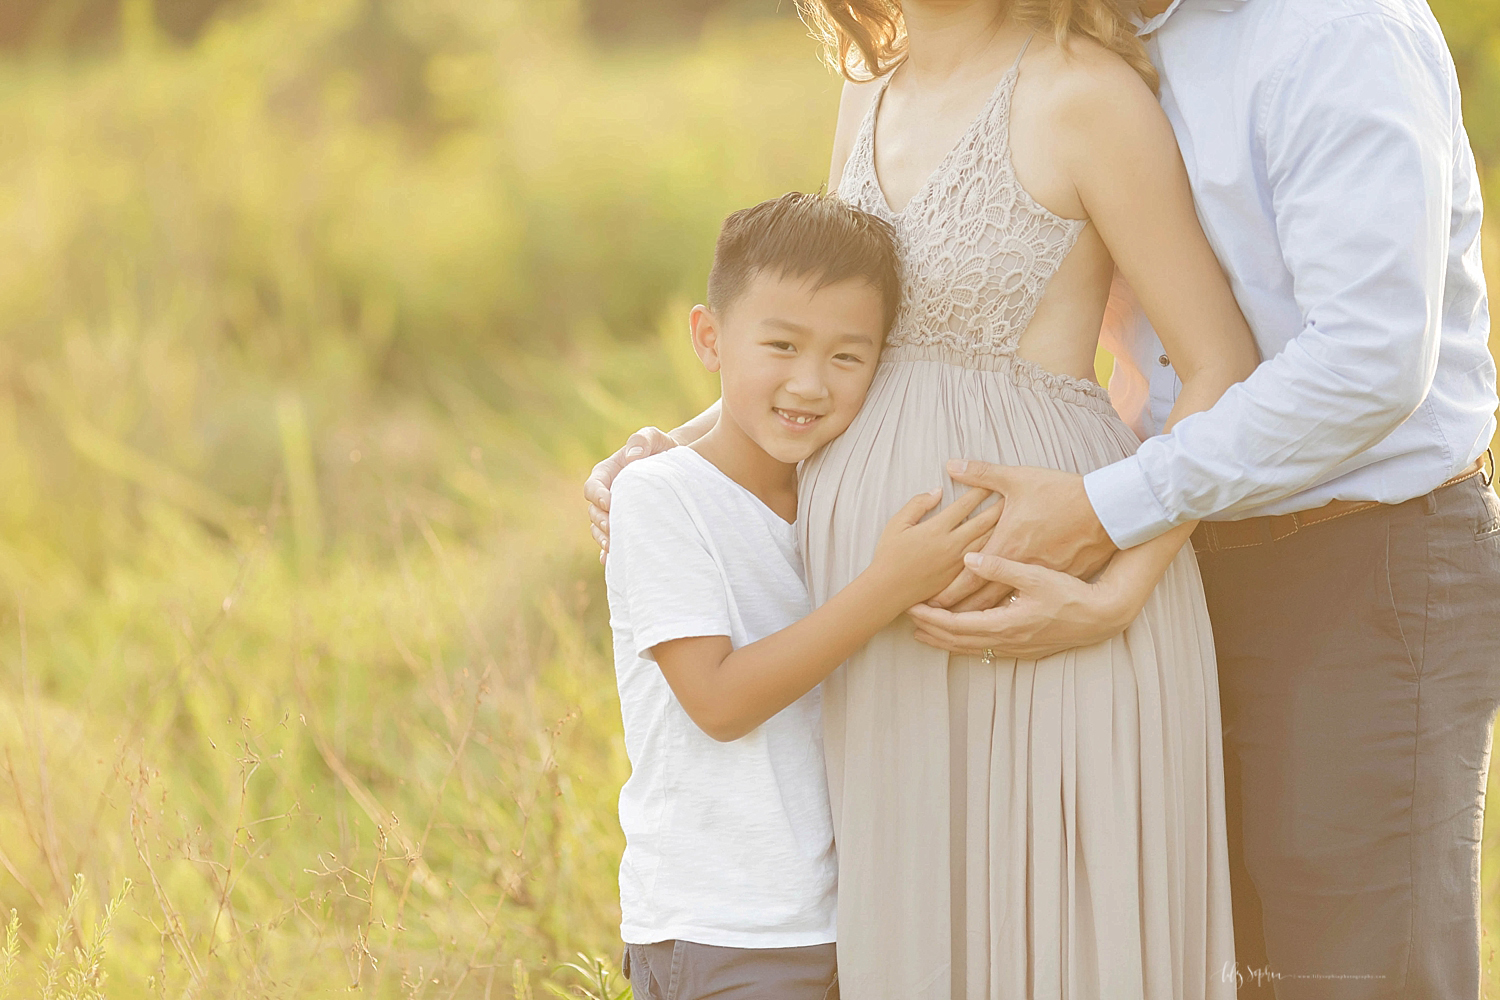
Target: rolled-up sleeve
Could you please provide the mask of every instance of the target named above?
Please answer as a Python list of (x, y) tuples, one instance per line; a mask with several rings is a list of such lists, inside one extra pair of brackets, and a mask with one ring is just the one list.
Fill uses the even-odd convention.
[(1388, 435), (1424, 403), (1436, 370), (1450, 225), (1457, 96), (1444, 53), (1411, 26), (1383, 13), (1360, 13), (1338, 19), (1316, 29), (1267, 83), (1257, 109), (1258, 135), (1282, 255), (1304, 323), (1300, 332), (1209, 410), (1184, 418), (1170, 433), (1146, 440), (1135, 456), (1087, 475), (1084, 484), (1098, 517), (1117, 545), (1131, 548), (1191, 519), (1232, 517), (1280, 500), (1358, 466), (1356, 457)]

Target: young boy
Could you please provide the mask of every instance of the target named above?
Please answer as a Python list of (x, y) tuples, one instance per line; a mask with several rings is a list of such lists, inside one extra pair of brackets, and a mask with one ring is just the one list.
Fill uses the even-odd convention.
[(862, 404), (899, 301), (898, 256), (888, 225), (831, 197), (793, 193), (731, 215), (719, 237), (705, 305), (692, 309), (692, 343), (707, 369), (722, 376), (722, 406), (715, 427), (698, 441), (631, 464), (614, 482), (606, 573), (626, 744), (633, 771), (620, 796), (620, 818), (627, 842), (620, 873), (625, 966), (638, 1000), (818, 1000), (837, 995), (834, 946), (836, 864), (823, 759), (818, 685), (835, 667), (908, 608), (942, 590), (994, 525), (997, 506), (969, 518), (989, 493), (975, 489), (926, 521), (942, 494), (937, 490), (915, 498), (888, 524), (870, 566), (845, 589), (811, 614), (795, 537), (797, 463), (846, 430)]

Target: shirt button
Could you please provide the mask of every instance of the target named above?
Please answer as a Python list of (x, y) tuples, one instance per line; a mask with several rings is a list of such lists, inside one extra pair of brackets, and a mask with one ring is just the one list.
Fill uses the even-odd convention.
[(1170, 363), (1169, 355), (1163, 354), (1158, 359), (1159, 366), (1168, 367)]

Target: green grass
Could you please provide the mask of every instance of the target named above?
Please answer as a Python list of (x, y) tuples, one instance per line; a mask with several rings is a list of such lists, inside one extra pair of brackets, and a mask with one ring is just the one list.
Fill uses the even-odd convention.
[[(721, 215), (771, 192), (817, 184), (836, 86), (786, 25), (718, 38), (692, 50), (602, 56), (570, 41), (566, 24), (519, 3), (419, 20), (413, 3), (373, 30), (353, 3), (275, 6), (178, 52), (141, 33), (121, 56), (81, 66), (42, 59), (0, 67), (0, 259), (0, 824), (0, 911), (19, 911), (14, 996), (34, 996), (33, 985), (87, 973), (103, 901), (133, 882), (113, 920), (105, 964), (111, 997), (494, 996), (584, 983), (564, 962), (616, 951), (616, 794), (625, 772), (601, 584), (578, 490), (588, 464), (636, 425), (695, 413), (714, 393), (679, 334)], [(378, 80), (343, 51), (370, 30), (417, 48), (427, 105), (414, 114), (384, 107)]]
[[(699, 46), (602, 53), (575, 41), (569, 5), (538, 0), (272, 3), (182, 51), (149, 31), (149, 5), (132, 0), (123, 51), (79, 63), (41, 56), (0, 64), (0, 631), (0, 924), (17, 912), (0, 957), (0, 996), (112, 997), (520, 997), (620, 989), (594, 961), (616, 954), (617, 789), (625, 774), (601, 583), (578, 492), (585, 469), (638, 424), (681, 420), (714, 396), (682, 333), (720, 218), (762, 196), (821, 184), (838, 88), (795, 25), (720, 23)], [(1487, 913), (1497, 912), (1500, 877), (1487, 853)]]

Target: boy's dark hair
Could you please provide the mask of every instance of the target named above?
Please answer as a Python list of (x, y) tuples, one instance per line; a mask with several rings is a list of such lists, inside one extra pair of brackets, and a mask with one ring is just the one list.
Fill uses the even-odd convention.
[(817, 276), (817, 288), (855, 278), (864, 280), (881, 294), (884, 306), (884, 331), (889, 331), (900, 305), (900, 265), (895, 232), (890, 224), (831, 195), (793, 192), (734, 213), (727, 218), (719, 235), (708, 283), (708, 305), (722, 315), (745, 290), (755, 275), (765, 270), (787, 278)]

